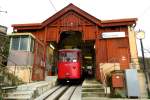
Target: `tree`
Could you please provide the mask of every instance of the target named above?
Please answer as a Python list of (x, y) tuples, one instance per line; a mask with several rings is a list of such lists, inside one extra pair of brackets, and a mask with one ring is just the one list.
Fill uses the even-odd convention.
[(7, 61), (7, 59), (9, 52), (9, 48), (10, 40), (8, 36), (6, 35), (1, 35), (0, 33), (0, 41), (1, 39), (0, 46), (0, 63), (6, 65)]

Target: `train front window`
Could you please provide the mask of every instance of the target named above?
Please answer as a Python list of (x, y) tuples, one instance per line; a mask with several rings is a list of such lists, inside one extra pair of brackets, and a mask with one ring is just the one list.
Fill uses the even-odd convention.
[(59, 61), (66, 62), (77, 62), (77, 53), (75, 52), (60, 52), (59, 59)]

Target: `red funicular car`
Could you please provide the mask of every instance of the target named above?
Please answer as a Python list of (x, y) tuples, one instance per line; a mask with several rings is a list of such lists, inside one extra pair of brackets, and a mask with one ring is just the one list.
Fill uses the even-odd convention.
[(71, 81), (75, 80), (79, 80), (81, 79), (82, 71), (82, 63), (81, 50), (79, 49), (61, 49), (60, 51), (59, 49), (59, 54), (58, 69), (58, 80), (61, 81), (67, 81), (65, 80), (70, 81), (71, 79)]

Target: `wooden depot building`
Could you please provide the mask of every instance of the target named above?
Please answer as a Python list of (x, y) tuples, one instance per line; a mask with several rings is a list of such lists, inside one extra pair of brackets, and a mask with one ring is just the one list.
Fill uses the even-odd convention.
[[(101, 69), (103, 69), (104, 73), (109, 73), (114, 70), (123, 70), (131, 68), (132, 63), (136, 63), (137, 55), (137, 51), (135, 39), (134, 27), (136, 24), (137, 19), (135, 18), (120, 19), (110, 20), (100, 20), (84, 11), (72, 4), (69, 4), (69, 5), (58, 12), (41, 23), (19, 24), (13, 24), (12, 26), (14, 31), (13, 34), (21, 34), (28, 33), (32, 34), (34, 38), (38, 39), (43, 47), (43, 48), (40, 53), (36, 53), (39, 54), (42, 59), (43, 66), (34, 66), (35, 64), (33, 60), (33, 66), (31, 67), (32, 71), (32, 79), (30, 80), (39, 80), (38, 77), (41, 80), (44, 80), (45, 74), (44, 74), (46, 70), (48, 65), (47, 61), (50, 60), (49, 63), (54, 65), (57, 66), (57, 52), (59, 49), (70, 48), (77, 48), (82, 50), (83, 56), (83, 67), (87, 68), (87, 66), (92, 66), (93, 71), (97, 74), (95, 75), (97, 79), (98, 80), (102, 80), (101, 75)], [(39, 49), (40, 48), (35, 46), (36, 48), (34, 52), (38, 51)], [(40, 71), (36, 72), (34, 71), (38, 68)], [(39, 77), (41, 73), (42, 73), (42, 77), (41, 78)], [(22, 59), (21, 57), (18, 59)], [(48, 49), (51, 48), (53, 49)]]

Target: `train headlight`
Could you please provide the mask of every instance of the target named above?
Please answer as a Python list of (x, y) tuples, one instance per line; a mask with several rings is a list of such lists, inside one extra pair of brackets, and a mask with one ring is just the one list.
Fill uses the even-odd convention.
[(76, 58), (75, 60), (74, 58), (73, 62), (77, 62)]

